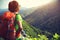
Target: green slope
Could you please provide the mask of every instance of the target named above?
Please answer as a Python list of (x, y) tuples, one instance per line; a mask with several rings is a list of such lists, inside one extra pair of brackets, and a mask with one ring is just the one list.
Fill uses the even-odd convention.
[(23, 29), (25, 30), (26, 34), (32, 37), (37, 37), (38, 35), (39, 33), (40, 35), (40, 30), (27, 23), (27, 22), (23, 20), (22, 25), (23, 23)]

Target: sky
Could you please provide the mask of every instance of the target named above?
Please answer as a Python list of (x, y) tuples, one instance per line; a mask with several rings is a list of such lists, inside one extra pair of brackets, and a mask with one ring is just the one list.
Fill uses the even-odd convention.
[[(15, 0), (19, 2), (18, 3), (22, 6), (20, 7), (30, 8), (40, 6), (46, 5), (47, 4), (53, 2), (53, 0), (17, 0)], [(8, 3), (13, 0), (0, 0), (0, 9), (4, 9), (8, 8)]]
[(8, 7), (8, 2), (10, 1), (6, 0), (0, 0), (0, 9), (4, 9)]

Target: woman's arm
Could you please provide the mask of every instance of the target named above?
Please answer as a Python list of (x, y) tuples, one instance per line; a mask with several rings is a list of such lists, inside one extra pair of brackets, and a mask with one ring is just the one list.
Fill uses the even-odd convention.
[(23, 30), (22, 23), (21, 21), (17, 21), (19, 29), (21, 32)]
[(16, 32), (16, 37), (19, 37), (21, 33), (22, 29), (23, 31), (22, 22), (21, 21), (17, 21), (18, 25), (18, 29), (19, 28)]
[(20, 14), (16, 14), (16, 19), (15, 17), (16, 21), (16, 22), (18, 26), (18, 30), (16, 31), (16, 35), (18, 38), (19, 34), (21, 34), (22, 29), (23, 31), (22, 22), (22, 16), (21, 18)]

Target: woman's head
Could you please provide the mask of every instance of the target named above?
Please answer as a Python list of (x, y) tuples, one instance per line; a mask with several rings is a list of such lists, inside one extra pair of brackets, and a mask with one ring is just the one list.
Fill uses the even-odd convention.
[(8, 7), (9, 11), (14, 12), (18, 12), (19, 10), (19, 5), (17, 1), (13, 1), (9, 2), (9, 3)]

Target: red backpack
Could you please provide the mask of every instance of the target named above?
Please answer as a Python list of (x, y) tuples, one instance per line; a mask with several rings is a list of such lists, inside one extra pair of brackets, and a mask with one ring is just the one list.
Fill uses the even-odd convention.
[(14, 21), (12, 17), (15, 17), (14, 13), (12, 13), (8, 11), (9, 12), (4, 12), (4, 14), (0, 16), (0, 37), (1, 37), (13, 40), (15, 32), (14, 34), (15, 29), (14, 26)]
[[(2, 37), (9, 40), (15, 40), (15, 37), (17, 37), (20, 36), (20, 31), (18, 31), (16, 32), (15, 27), (14, 27), (14, 23), (16, 23), (14, 22), (15, 20), (14, 19), (16, 15), (15, 14), (8, 11), (8, 12), (4, 12), (4, 14), (0, 16), (0, 37)], [(18, 30), (20, 30), (18, 29)], [(17, 33), (17, 34), (16, 33)], [(16, 36), (15, 36), (16, 35)]]

